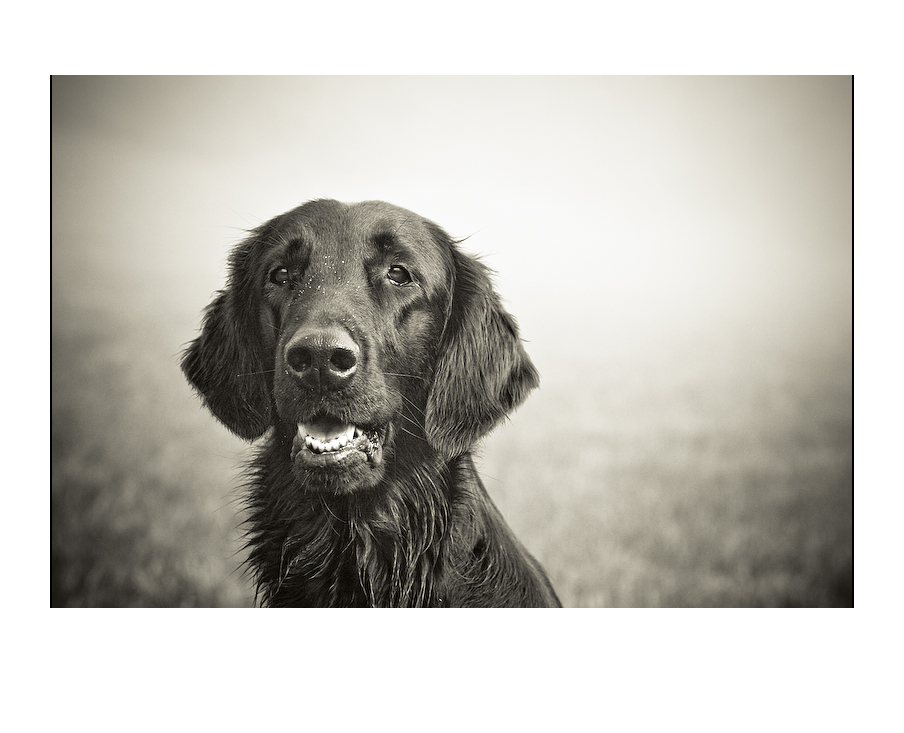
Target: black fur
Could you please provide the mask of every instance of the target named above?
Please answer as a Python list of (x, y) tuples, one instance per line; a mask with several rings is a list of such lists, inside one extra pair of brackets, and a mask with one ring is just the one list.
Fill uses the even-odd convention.
[[(520, 404), (539, 379), (522, 346), (514, 319), (502, 308), (484, 265), (462, 253), (442, 228), (408, 211), (378, 201), (349, 205), (323, 200), (307, 203), (257, 228), (231, 254), (229, 283), (206, 311), (201, 334), (187, 349), (181, 366), (217, 419), (246, 440), (268, 433), (249, 470), (248, 519), (249, 562), (262, 604), (273, 606), (560, 606), (542, 568), (513, 535), (485, 491), (469, 454), (474, 444)], [(347, 429), (348, 448), (324, 447), (330, 438)], [(302, 436), (315, 434), (316, 447), (306, 447)]]

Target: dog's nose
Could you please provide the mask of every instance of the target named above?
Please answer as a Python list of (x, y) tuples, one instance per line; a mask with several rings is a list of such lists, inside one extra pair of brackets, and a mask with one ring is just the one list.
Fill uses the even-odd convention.
[(360, 347), (348, 333), (341, 329), (307, 330), (302, 329), (293, 336), (285, 347), (285, 359), (288, 370), (305, 386), (312, 389), (339, 390), (350, 385), (356, 373), (360, 356)]

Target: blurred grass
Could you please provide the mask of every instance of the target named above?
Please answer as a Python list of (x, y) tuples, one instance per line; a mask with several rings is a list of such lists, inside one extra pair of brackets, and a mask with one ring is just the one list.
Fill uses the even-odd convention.
[[(523, 542), (544, 563), (565, 606), (851, 606), (853, 602), (851, 355), (849, 313), (840, 317), (790, 325), (728, 328), (675, 339), (638, 351), (596, 348), (596, 353), (570, 355), (551, 328), (530, 346), (543, 372), (543, 385), (506, 425), (487, 440), (478, 461), (490, 492)], [(155, 287), (162, 279), (56, 258), (54, 270), (52, 344), (51, 604), (57, 606), (250, 606), (252, 590), (237, 569), (243, 558), (238, 528), (238, 475), (247, 449), (203, 411), (178, 370), (178, 351), (194, 335), (203, 302), (188, 301), (198, 293), (171, 278), (165, 292)]]
[(61, 266), (54, 271), (64, 273), (54, 285), (52, 336), (51, 539), (51, 604), (55, 606), (248, 606), (253, 594), (236, 568), (242, 560), (234, 503), (239, 442), (206, 417), (178, 370), (179, 339), (187, 340), (195, 326), (179, 325), (173, 302), (158, 292), (154, 306), (135, 296), (135, 280), (113, 272), (77, 273)]
[[(566, 606), (720, 606), (853, 606), (852, 375), (850, 329), (842, 315), (837, 332), (778, 321), (773, 330), (738, 329), (662, 345), (660, 352), (624, 359), (599, 357), (586, 363), (561, 361), (518, 415), (519, 429), (490, 438), (482, 464), (501, 508), (519, 533), (534, 540), (534, 550), (551, 574)], [(522, 495), (524, 487), (539, 487)]]

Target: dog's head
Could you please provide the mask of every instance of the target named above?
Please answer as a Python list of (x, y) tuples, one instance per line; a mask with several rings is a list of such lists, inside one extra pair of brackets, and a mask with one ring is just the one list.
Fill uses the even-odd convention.
[(440, 227), (410, 212), (378, 201), (350, 205), (322, 199), (305, 204), (258, 227), (231, 253), (229, 282), (205, 311), (202, 332), (183, 355), (182, 368), (215, 416), (240, 437), (253, 440), (274, 426), (276, 440), (287, 449), (296, 477), (313, 489), (344, 492), (375, 487), (388, 470), (404, 470), (404, 464), (436, 454), (446, 461), (465, 452), (523, 400), (539, 378), (520, 341), (515, 321), (501, 306), (485, 267), (463, 253)]

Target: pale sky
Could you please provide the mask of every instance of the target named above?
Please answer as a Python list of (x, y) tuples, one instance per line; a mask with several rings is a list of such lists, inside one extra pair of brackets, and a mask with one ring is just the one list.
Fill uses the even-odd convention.
[(499, 272), (498, 285), (526, 336), (542, 350), (560, 351), (566, 339), (596, 333), (648, 338), (661, 331), (724, 327), (725, 319), (819, 317), (826, 328), (852, 304), (852, 83), (850, 77), (439, 77), (89, 78), (55, 77), (52, 84), (54, 282), (65, 265), (100, 261), (126, 278), (132, 273), (160, 272), (171, 291), (200, 308), (223, 280), (226, 253), (245, 229), (312, 198), (385, 199), (436, 221)]

